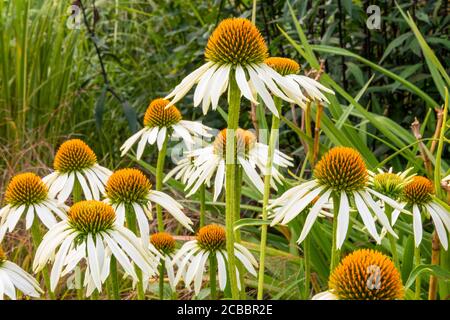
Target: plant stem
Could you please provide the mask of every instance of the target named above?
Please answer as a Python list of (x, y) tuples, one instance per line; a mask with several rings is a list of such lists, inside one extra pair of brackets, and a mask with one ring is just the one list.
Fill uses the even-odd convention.
[[(440, 259), (440, 242), (437, 234), (435, 230), (432, 235), (432, 247), (431, 264), (434, 265), (439, 265)], [(428, 300), (436, 300), (437, 298), (437, 290), (438, 284), (437, 277), (431, 274), (429, 282), (429, 287)]]
[(235, 71), (233, 70), (230, 75), (230, 80), (228, 96), (228, 120), (226, 144), (226, 227), (226, 242), (228, 257), (228, 268), (231, 293), (233, 299), (239, 299), (239, 292), (237, 284), (236, 271), (236, 266), (234, 252), (234, 234), (233, 227), (235, 214), (234, 213), (236, 207), (235, 203), (238, 199), (235, 199), (235, 188), (240, 187), (236, 185), (236, 145), (235, 132), (238, 127), (239, 122), (240, 102), (240, 91), (235, 79)]
[(160, 300), (164, 300), (164, 280), (165, 266), (165, 262), (162, 258), (159, 269), (159, 292)]
[[(168, 138), (168, 134), (167, 133), (161, 150), (159, 151), (157, 160), (156, 177), (156, 184), (155, 188), (157, 191), (161, 191), (164, 173), (163, 172), (165, 160), (167, 149)], [(164, 229), (164, 223), (162, 210), (161, 206), (157, 205), (156, 204), (157, 217), (158, 231), (163, 233)]]
[[(398, 271), (399, 269), (400, 271), (400, 267), (397, 249), (396, 240), (393, 236), (392, 234), (388, 233), (388, 239), (390, 243), (390, 247), (393, 260), (394, 264)], [(391, 219), (392, 212), (393, 210), (390, 206), (385, 203), (385, 208), (386, 214), (389, 219)]]
[(117, 266), (117, 262), (115, 257), (111, 255), (110, 268), (110, 277), (112, 292), (112, 299), (114, 300), (118, 300), (120, 299), (119, 288), (118, 279)]
[(311, 269), (310, 242), (311, 242), (310, 235), (307, 235), (303, 242), (304, 257), (305, 277), (305, 282), (304, 291), (303, 295), (305, 300), (309, 300), (308, 299), (310, 292), (311, 273)]
[[(264, 179), (264, 191), (263, 198), (262, 219), (267, 221), (268, 215), (268, 207), (270, 195), (270, 184), (272, 176), (272, 170), (274, 154), (277, 142), (278, 142), (279, 128), (279, 118), (273, 115), (270, 135), (268, 149), (268, 154)], [(263, 300), (264, 283), (265, 265), (265, 260), (267, 237), (268, 225), (262, 225), (261, 233), (260, 254), (260, 262), (258, 278), (258, 285), (257, 300)], [(276, 106), (279, 113), (281, 112), (281, 101), (278, 97), (274, 97), (274, 101)]]
[(199, 227), (202, 228), (205, 224), (205, 213), (206, 209), (205, 200), (205, 186), (203, 183), (200, 187), (199, 191), (200, 195), (200, 210)]
[[(125, 213), (128, 230), (129, 229), (135, 234), (137, 234), (136, 216), (135, 215), (134, 209), (129, 205), (125, 205), (126, 210)], [(136, 274), (138, 278), (137, 288), (137, 292), (138, 300), (143, 300), (145, 299), (145, 295), (143, 287), (143, 281), (142, 272), (136, 265), (135, 268)]]
[[(237, 260), (236, 264), (239, 272), (239, 280), (241, 284), (240, 299), (242, 300), (246, 300), (245, 280), (244, 277), (245, 270), (241, 262)], [(235, 210), (234, 223), (241, 218), (240, 211), (241, 187), (237, 187), (235, 190), (236, 193), (234, 198), (238, 200), (235, 203)], [(242, 186), (242, 168), (238, 165), (236, 165), (236, 186)], [(240, 244), (241, 240), (241, 234), (240, 230), (235, 230), (235, 242)]]
[[(77, 297), (79, 300), (83, 300), (84, 298), (83, 281), (83, 273), (80, 267), (78, 266), (76, 267), (75, 268), (75, 283), (77, 291)], [(82, 200), (82, 189), (80, 184), (78, 180), (76, 179), (75, 178), (74, 185), (72, 192), (72, 200), (73, 204), (74, 204)]]
[[(420, 275), (417, 275), (415, 283), (415, 300), (420, 300), (421, 286), (421, 280)], [(414, 253), (415, 267), (419, 266), (421, 263), (421, 259), (420, 246), (414, 248)]]
[(333, 210), (334, 212), (333, 217), (332, 246), (331, 257), (330, 270), (330, 274), (338, 264), (340, 259), (340, 250), (337, 249), (336, 237), (337, 235), (337, 221), (339, 209), (340, 200), (340, 196), (334, 192), (332, 196), (333, 200)]
[[(32, 239), (35, 251), (36, 251), (38, 247), (42, 240), (42, 235), (37, 217), (35, 217), (31, 227), (31, 231)], [(49, 267), (47, 266), (42, 269), (42, 273), (45, 285), (47, 289), (49, 297), (52, 301), (56, 299), (54, 292), (52, 292), (50, 284)]]
[(212, 300), (217, 300), (217, 286), (216, 288), (217, 283), (216, 279), (217, 267), (216, 257), (215, 254), (210, 254), (209, 258), (209, 262), (210, 282), (210, 291), (211, 289), (210, 298)]

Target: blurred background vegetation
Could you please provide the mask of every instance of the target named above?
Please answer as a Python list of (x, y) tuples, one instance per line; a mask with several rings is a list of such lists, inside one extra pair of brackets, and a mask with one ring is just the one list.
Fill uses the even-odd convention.
[[(251, 17), (252, 0), (176, 0), (172, 1), (132, 0), (61, 1), (45, 0), (0, 0), (0, 195), (11, 175), (30, 170), (43, 174), (50, 171), (55, 150), (67, 137), (81, 137), (93, 148), (102, 164), (112, 169), (129, 165), (133, 159), (120, 157), (119, 147), (141, 124), (143, 113), (151, 100), (166, 95), (184, 76), (204, 62), (203, 51), (210, 33), (221, 19), (233, 16)], [(335, 144), (352, 145), (361, 151), (372, 169), (380, 164), (400, 169), (413, 165), (420, 174), (427, 173), (417, 151), (416, 138), (409, 128), (416, 117), (422, 125), (419, 131), (423, 137), (432, 138), (436, 127), (435, 109), (444, 103), (444, 85), (448, 77), (450, 42), (448, 38), (450, 21), (449, 1), (397, 1), (399, 7), (409, 14), (447, 74), (446, 78), (394, 1), (330, 0), (257, 0), (256, 23), (266, 40), (271, 56), (285, 56), (297, 60), (306, 71), (313, 68), (313, 64), (302, 56), (298, 46), (305, 48), (302, 31), (318, 58), (325, 60), (325, 72), (351, 97), (355, 98), (359, 104), (352, 103), (342, 94), (337, 94), (323, 120), (322, 145), (326, 147)], [(273, 252), (287, 258), (270, 261), (268, 274), (284, 286), (269, 287), (273, 281), (266, 281), (273, 297), (295, 298), (299, 281), (291, 281), (298, 273), (298, 251), (289, 244), (290, 232), (281, 228), (269, 236)], [(286, 108), (284, 115), (291, 125), (282, 127), (280, 150), (294, 155), (300, 170), (305, 154), (297, 132), (292, 126), (300, 126), (301, 110)], [(206, 125), (220, 129), (226, 125), (220, 113), (210, 113), (204, 118), (199, 108), (192, 108), (192, 100), (190, 95), (177, 104), (186, 119), (202, 120)], [(323, 250), (313, 258), (320, 285), (326, 284), (327, 269), (326, 256), (330, 242), (315, 229), (315, 239)], [(371, 4), (379, 4), (381, 11), (381, 29), (369, 30), (366, 26), (367, 17), (366, 8)], [(252, 189), (245, 189), (247, 216), (257, 215), (259, 197)], [(253, 123), (247, 105), (242, 115), (240, 125), (245, 128), (253, 128)], [(152, 171), (156, 152), (147, 152), (146, 163), (140, 163), (147, 171)], [(172, 181), (168, 187), (181, 198), (183, 194), (180, 185)], [(448, 171), (448, 144), (443, 154), (442, 171)], [(221, 206), (210, 206), (211, 220), (223, 211)], [(258, 237), (258, 228), (248, 228), (247, 235)], [(260, 126), (264, 127), (265, 119), (259, 114)], [(195, 213), (195, 199), (188, 203)], [(430, 237), (428, 233), (425, 244), (429, 249)], [(225, 100), (221, 100), (221, 108), (226, 111)], [(432, 141), (426, 140), (427, 147), (431, 148)]]

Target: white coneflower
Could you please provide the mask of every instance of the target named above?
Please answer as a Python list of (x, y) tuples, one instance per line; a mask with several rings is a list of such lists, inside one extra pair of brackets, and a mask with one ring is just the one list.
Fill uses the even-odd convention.
[(100, 195), (104, 190), (104, 186), (108, 178), (112, 172), (108, 169), (99, 165), (95, 154), (92, 150), (86, 143), (79, 139), (73, 139), (65, 142), (60, 146), (55, 156), (54, 163), (54, 172), (43, 178), (43, 180), (49, 187), (49, 193), (56, 196), (59, 201), (63, 202), (67, 200), (72, 192), (76, 181), (79, 183), (86, 199), (91, 200), (91, 199), (100, 200)]
[[(422, 214), (427, 217), (431, 217), (436, 229), (437, 234), (443, 247), (447, 250), (448, 248), (448, 239), (447, 232), (450, 232), (450, 212), (439, 203), (434, 196), (434, 187), (432, 182), (427, 178), (420, 176), (415, 176), (409, 183), (404, 186), (401, 197), (400, 207), (412, 211), (413, 217), (413, 227), (415, 243), (416, 248), (420, 245), (423, 236), (422, 219)], [(393, 219), (392, 223), (394, 225), (400, 213), (398, 209), (392, 212)]]
[[(220, 290), (224, 291), (227, 281), (227, 264), (228, 256), (226, 250), (226, 234), (224, 228), (217, 225), (207, 225), (199, 230), (195, 240), (187, 241), (174, 256), (173, 262), (179, 264), (179, 268), (174, 281), (178, 283), (182, 276), (186, 286), (189, 286), (194, 281), (194, 289), (196, 296), (200, 291), (204, 273), (206, 269), (206, 262), (211, 255), (216, 262), (217, 260), (219, 286)], [(248, 250), (240, 244), (234, 243), (234, 256), (239, 260), (248, 272), (254, 276), (256, 276), (257, 261)], [(236, 267), (236, 274), (238, 280), (239, 278), (239, 273)], [(240, 290), (240, 281), (237, 280), (238, 286)]]
[[(223, 188), (225, 180), (226, 141), (227, 135), (227, 129), (223, 129), (217, 136), (214, 142), (206, 147), (186, 153), (186, 158), (175, 168), (169, 174), (169, 179), (174, 173), (179, 172), (176, 176), (185, 180), (186, 188), (189, 192), (187, 196), (194, 194), (202, 184), (210, 185), (212, 177), (215, 175), (214, 184), (214, 201), (216, 201)], [(237, 145), (237, 150), (236, 155), (238, 164), (242, 166), (244, 172), (255, 187), (262, 193), (264, 189), (264, 185), (260, 175), (265, 173), (268, 153), (268, 146), (257, 141), (256, 136), (250, 131), (238, 128), (235, 133), (235, 137)], [(277, 150), (274, 157), (272, 172), (272, 187), (277, 188), (275, 182), (281, 183), (282, 176), (275, 166), (286, 167), (293, 165), (290, 157)], [(260, 173), (256, 170), (259, 169)]]
[(8, 185), (5, 194), (5, 201), (6, 205), (0, 210), (0, 241), (2, 238), (2, 233), (9, 231), (13, 231), (21, 217), (25, 214), (25, 226), (28, 230), (32, 225), (36, 214), (39, 219), (48, 229), (57, 223), (55, 215), (61, 219), (65, 219), (66, 215), (64, 211), (67, 207), (63, 204), (58, 203), (56, 200), (49, 196), (48, 188), (38, 176), (33, 173), (23, 173), (14, 176)]
[[(164, 269), (166, 270), (170, 286), (174, 292), (176, 287), (174, 267), (172, 260), (174, 256), (176, 243), (172, 235), (165, 232), (157, 232), (159, 233), (152, 234), (150, 238), (150, 243), (149, 248), (156, 251), (160, 254), (159, 259), (160, 265), (164, 265)], [(164, 275), (160, 273), (160, 278)]]
[(170, 101), (163, 99), (155, 99), (150, 104), (146, 111), (143, 123), (145, 127), (126, 140), (120, 149), (122, 151), (121, 156), (124, 156), (138, 140), (137, 157), (138, 161), (142, 157), (146, 144), (152, 145), (157, 143), (158, 149), (161, 150), (167, 135), (177, 137), (181, 137), (188, 149), (190, 149), (194, 143), (193, 137), (210, 137), (209, 128), (198, 122), (183, 120), (180, 111), (173, 105), (166, 108)]
[(157, 260), (149, 250), (143, 247), (138, 238), (129, 230), (116, 222), (116, 216), (113, 208), (103, 202), (92, 200), (78, 202), (73, 205), (68, 212), (68, 219), (57, 224), (46, 234), (37, 250), (33, 264), (33, 268), (35, 272), (42, 270), (50, 260), (53, 264), (50, 277), (51, 291), (55, 289), (60, 278), (73, 271), (75, 267), (85, 260), (86, 270), (84, 284), (86, 288), (86, 296), (90, 296), (95, 289), (101, 292), (103, 284), (106, 280), (110, 272), (110, 262), (112, 254), (126, 272), (136, 282), (138, 278), (133, 263), (145, 273), (152, 276), (156, 274), (157, 266)]
[[(308, 99), (302, 93), (295, 79), (284, 77), (266, 64), (265, 60), (268, 56), (268, 51), (265, 42), (258, 29), (249, 20), (242, 18), (230, 18), (222, 21), (213, 32), (208, 41), (205, 52), (206, 63), (187, 76), (165, 99), (172, 98), (171, 105), (182, 99), (193, 86), (198, 83), (194, 93), (194, 106), (198, 107), (202, 103), (203, 114), (207, 114), (210, 104), (215, 111), (218, 105), (219, 98), (229, 87), (231, 77), (234, 77), (242, 95), (253, 103), (257, 103), (255, 91), (274, 115), (279, 116), (278, 112), (273, 100), (272, 95), (279, 97), (284, 100), (292, 103), (296, 103), (303, 106)], [(312, 81), (307, 84), (312, 85)]]
[(315, 100), (329, 102), (328, 100), (322, 92), (323, 91), (331, 94), (335, 94), (332, 90), (327, 88), (321, 84), (317, 81), (307, 76), (298, 74), (300, 71), (300, 66), (298, 63), (291, 59), (283, 57), (270, 57), (265, 60), (265, 62), (267, 65), (283, 76), (288, 79), (292, 79), (299, 87), (304, 93), (305, 97)]
[(116, 212), (118, 224), (123, 225), (125, 221), (127, 206), (134, 211), (139, 228), (141, 238), (144, 243), (148, 243), (149, 233), (149, 224), (148, 220), (152, 218), (152, 203), (156, 203), (166, 210), (179, 222), (188, 230), (193, 231), (191, 226), (193, 223), (183, 212), (182, 207), (178, 202), (168, 195), (160, 191), (152, 190), (152, 186), (149, 180), (140, 170), (131, 168), (117, 170), (111, 175), (106, 185), (105, 192), (106, 202), (112, 206)]
[(403, 299), (404, 293), (400, 272), (396, 268), (393, 262), (385, 255), (377, 251), (368, 249), (361, 249), (353, 252), (344, 258), (341, 262), (332, 272), (329, 279), (329, 290), (316, 295), (311, 299), (316, 300), (396, 300)]
[(314, 171), (314, 180), (303, 183), (286, 191), (282, 196), (272, 202), (270, 206), (273, 218), (272, 225), (279, 223), (286, 224), (293, 219), (314, 201), (313, 205), (307, 216), (304, 227), (298, 240), (299, 243), (304, 240), (322, 209), (330, 200), (332, 196), (339, 197), (339, 210), (338, 215), (334, 217), (337, 221), (337, 227), (336, 238), (337, 248), (341, 248), (346, 236), (349, 223), (349, 215), (352, 202), (354, 203), (368, 232), (377, 242), (382, 241), (375, 226), (375, 221), (372, 211), (380, 222), (393, 236), (397, 237), (391, 226), (387, 217), (384, 212), (372, 197), (375, 196), (395, 208), (401, 207), (396, 201), (368, 187), (368, 175), (365, 164), (360, 154), (355, 149), (344, 147), (335, 147), (325, 154), (316, 165)]
[(18, 290), (25, 294), (25, 295), (38, 298), (43, 292), (36, 280), (29, 274), (13, 262), (8, 261), (6, 255), (0, 246), (0, 300), (3, 300), (5, 295), (11, 299), (16, 301), (16, 290)]

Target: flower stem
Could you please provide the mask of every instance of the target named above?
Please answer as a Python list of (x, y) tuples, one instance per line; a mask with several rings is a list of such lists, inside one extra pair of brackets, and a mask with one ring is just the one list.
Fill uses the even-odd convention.
[[(36, 217), (35, 218), (31, 227), (31, 232), (33, 243), (35, 249), (36, 251), (38, 247), (42, 240), (42, 234), (41, 232), (39, 223)], [(50, 288), (50, 284), (49, 267), (47, 266), (42, 269), (42, 273), (45, 285), (47, 289), (49, 297), (52, 300), (56, 300), (55, 295)]]
[[(126, 210), (125, 214), (126, 218), (127, 226), (134, 234), (137, 234), (136, 216), (135, 215), (134, 209), (129, 205), (125, 205)], [(143, 300), (145, 299), (145, 295), (143, 287), (143, 282), (142, 271), (136, 266), (135, 268), (136, 274), (138, 278), (137, 288), (137, 292), (138, 300)]]
[(203, 183), (200, 187), (199, 191), (200, 195), (200, 210), (199, 227), (202, 228), (205, 224), (205, 213), (206, 209), (205, 200), (205, 186)]
[[(239, 280), (241, 284), (240, 299), (242, 300), (246, 300), (245, 280), (244, 277), (245, 270), (241, 262), (239, 261), (236, 262), (239, 273)], [(240, 211), (240, 206), (241, 192), (242, 188), (238, 187), (234, 190), (236, 191), (235, 198), (237, 200), (235, 203), (235, 210), (234, 223), (241, 218)], [(241, 187), (242, 183), (242, 169), (238, 164), (236, 167), (236, 185)], [(241, 233), (239, 229), (235, 231), (235, 242), (240, 244), (241, 240)]]
[(303, 295), (305, 300), (309, 300), (308, 299), (310, 292), (311, 272), (311, 258), (310, 254), (311, 240), (309, 235), (304, 239), (303, 243), (304, 257), (305, 277), (305, 282), (304, 291)]
[(159, 292), (160, 300), (164, 300), (164, 282), (165, 266), (165, 262), (162, 258), (161, 261), (159, 268)]
[[(421, 282), (420, 275), (417, 275), (415, 283), (415, 300), (420, 300), (421, 286)], [(421, 259), (420, 246), (414, 248), (414, 253), (415, 267), (419, 266), (421, 263)]]
[(237, 284), (236, 271), (236, 267), (234, 251), (234, 234), (233, 227), (235, 214), (234, 212), (236, 207), (235, 202), (241, 200), (235, 199), (235, 188), (240, 187), (236, 185), (236, 143), (235, 134), (239, 123), (240, 101), (240, 91), (235, 79), (235, 71), (231, 71), (228, 97), (228, 120), (226, 146), (226, 222), (226, 244), (228, 256), (228, 268), (231, 293), (233, 299), (239, 299), (239, 292)]
[(210, 282), (210, 291), (211, 289), (210, 298), (212, 300), (217, 300), (217, 286), (216, 288), (217, 283), (216, 279), (217, 267), (216, 257), (215, 254), (210, 254), (209, 258), (209, 262)]
[[(80, 301), (84, 299), (84, 292), (82, 282), (83, 284), (83, 273), (80, 267), (76, 265), (75, 270), (75, 286), (77, 290), (77, 297)], [(74, 204), (82, 200), (82, 189), (80, 184), (78, 180), (76, 179), (75, 178), (74, 185), (72, 192), (72, 200), (73, 204)]]
[(332, 240), (331, 262), (330, 265), (330, 274), (338, 264), (340, 259), (340, 251), (337, 247), (336, 239), (337, 233), (337, 220), (339, 211), (340, 197), (339, 195), (334, 192), (333, 193), (333, 212), (334, 210), (333, 219)]
[[(440, 241), (436, 232), (435, 230), (432, 235), (432, 247), (431, 264), (434, 265), (439, 265), (440, 259)], [(437, 298), (437, 290), (438, 284), (437, 277), (431, 274), (429, 284), (429, 289), (428, 300), (436, 300)]]
[(114, 300), (118, 300), (120, 299), (119, 288), (118, 279), (117, 266), (117, 262), (115, 257), (111, 255), (110, 268), (110, 277), (112, 292), (112, 299)]
[[(400, 270), (400, 267), (398, 255), (396, 241), (392, 234), (388, 233), (388, 240), (389, 238), (391, 252), (394, 264), (397, 269)], [(385, 204), (387, 218), (391, 219), (392, 212), (393, 210), (389, 205)]]
[[(274, 115), (272, 118), (272, 122), (270, 135), (268, 149), (268, 154), (264, 179), (264, 192), (263, 196), (262, 219), (267, 221), (268, 215), (268, 207), (270, 195), (270, 184), (272, 176), (272, 170), (274, 154), (277, 142), (278, 142), (279, 126), (279, 118)], [(262, 225), (261, 233), (260, 252), (260, 262), (258, 278), (258, 286), (257, 299), (262, 301), (263, 297), (264, 284), (265, 264), (265, 259), (267, 239), (268, 225)], [(281, 112), (281, 100), (275, 96), (274, 101), (276, 106), (279, 113)]]
[[(162, 187), (164, 173), (163, 172), (166, 154), (167, 150), (168, 136), (167, 133), (161, 150), (159, 151), (157, 160), (156, 177), (156, 184), (155, 188), (157, 191), (161, 191)], [(157, 205), (156, 206), (157, 216), (158, 229), (159, 233), (164, 231), (164, 226), (163, 215), (161, 206)]]

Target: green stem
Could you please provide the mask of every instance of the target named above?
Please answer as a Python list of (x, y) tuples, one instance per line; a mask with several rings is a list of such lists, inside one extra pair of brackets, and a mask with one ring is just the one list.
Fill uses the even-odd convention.
[(238, 127), (239, 122), (240, 102), (240, 91), (235, 79), (235, 71), (233, 70), (230, 75), (230, 80), (228, 96), (228, 121), (226, 143), (226, 216), (225, 220), (226, 224), (226, 244), (228, 256), (228, 268), (231, 294), (233, 299), (239, 299), (239, 293), (236, 276), (236, 267), (234, 251), (234, 237), (233, 224), (235, 215), (234, 212), (236, 207), (235, 203), (237, 199), (235, 199), (235, 189), (241, 186), (236, 186), (236, 144), (235, 133)]
[[(415, 283), (415, 300), (420, 300), (421, 286), (421, 280), (420, 275), (417, 275)], [(414, 248), (414, 253), (415, 267), (419, 266), (421, 263), (421, 259), (420, 246)]]
[[(156, 177), (156, 184), (155, 189), (161, 192), (164, 174), (163, 172), (166, 154), (167, 150), (168, 136), (167, 133), (161, 150), (159, 151), (157, 160)], [(159, 233), (164, 231), (164, 223), (162, 210), (161, 206), (157, 205), (156, 206), (157, 216), (158, 229)]]
[(162, 259), (159, 268), (159, 294), (160, 300), (164, 300), (164, 281), (165, 267), (165, 263)]
[[(272, 170), (274, 154), (276, 146), (278, 140), (279, 128), (280, 119), (274, 115), (272, 118), (272, 123), (269, 141), (268, 152), (268, 156), (266, 166), (266, 170), (264, 178), (264, 191), (263, 198), (262, 219), (267, 221), (268, 215), (268, 207), (270, 195), (270, 184), (272, 176), (271, 172)], [(268, 226), (263, 224), (261, 231), (260, 256), (260, 262), (258, 278), (258, 283), (257, 300), (263, 300), (265, 266), (265, 261), (267, 238)], [(274, 100), (279, 114), (281, 111), (281, 100), (275, 96)]]
[[(35, 251), (36, 251), (38, 247), (42, 240), (42, 235), (37, 217), (35, 217), (31, 227), (31, 231), (32, 239)], [(49, 267), (47, 266), (42, 269), (42, 273), (44, 281), (45, 286), (47, 289), (49, 297), (52, 301), (56, 299), (54, 292), (52, 292), (50, 284)]]
[[(84, 300), (83, 279), (83, 272), (79, 266), (78, 265), (75, 269), (75, 282), (77, 293), (77, 298), (80, 300)], [(82, 189), (80, 184), (78, 180), (76, 179), (75, 178), (74, 185), (72, 192), (72, 200), (73, 204), (82, 201)]]
[[(243, 300), (247, 299), (245, 287), (245, 278), (244, 276), (245, 270), (241, 262), (239, 261), (236, 262), (239, 273), (239, 280), (241, 284), (240, 299)], [(234, 223), (241, 219), (240, 211), (241, 205), (240, 201), (241, 197), (241, 189), (242, 188), (238, 187), (234, 190), (236, 191), (235, 198), (237, 200), (235, 203), (235, 210)], [(242, 169), (238, 164), (236, 167), (236, 185), (241, 187), (242, 183)], [(235, 243), (241, 243), (241, 233), (240, 229), (235, 231)]]
[(205, 186), (203, 183), (200, 187), (199, 191), (200, 195), (200, 214), (199, 225), (201, 229), (205, 224), (205, 213), (206, 209), (205, 200)]
[[(135, 234), (137, 234), (137, 223), (135, 214), (134, 209), (129, 205), (125, 206), (126, 210), (125, 215), (128, 229), (129, 229)], [(145, 295), (143, 287), (143, 282), (142, 271), (136, 265), (135, 268), (136, 274), (138, 278), (137, 288), (137, 292), (138, 300), (143, 300), (145, 299)]]
[(338, 264), (340, 260), (340, 250), (337, 249), (336, 237), (337, 233), (337, 221), (339, 209), (340, 200), (340, 196), (334, 192), (333, 193), (333, 212), (334, 210), (333, 219), (332, 240), (331, 262), (330, 263), (330, 274)]
[(210, 282), (210, 299), (213, 300), (217, 300), (217, 283), (216, 279), (217, 267), (217, 263), (215, 254), (211, 254), (209, 257), (209, 262)]
[(305, 280), (304, 293), (303, 295), (305, 300), (308, 300), (310, 292), (311, 271), (311, 262), (310, 251), (311, 243), (310, 245), (311, 240), (309, 235), (304, 239), (303, 243), (304, 249), (303, 247), (304, 253), (304, 258), (305, 276)]
[(110, 266), (110, 277), (112, 292), (112, 299), (115, 300), (120, 300), (119, 287), (118, 281), (117, 264), (116, 258), (113, 256), (111, 257)]
[[(398, 270), (400, 270), (400, 266), (399, 261), (397, 249), (396, 239), (394, 238), (392, 234), (388, 233), (388, 239), (390, 243), (390, 247), (393, 261), (395, 266)], [(392, 212), (393, 210), (389, 205), (385, 204), (385, 208), (386, 214), (389, 219), (391, 219)]]

